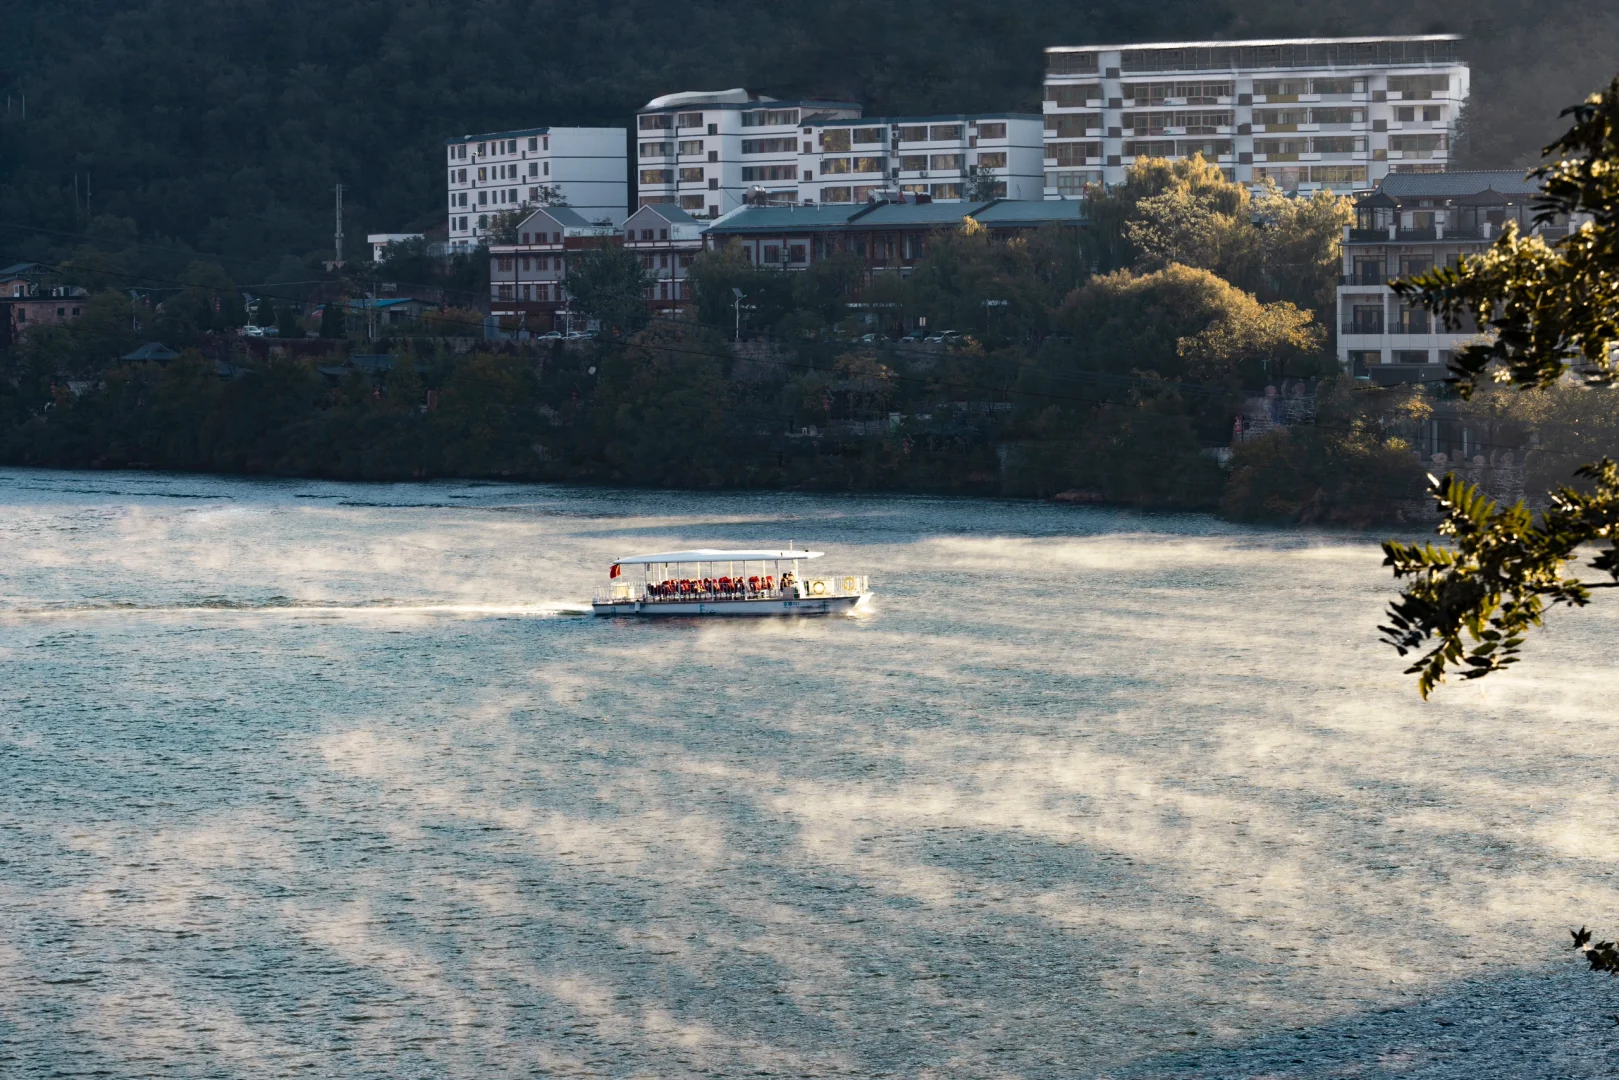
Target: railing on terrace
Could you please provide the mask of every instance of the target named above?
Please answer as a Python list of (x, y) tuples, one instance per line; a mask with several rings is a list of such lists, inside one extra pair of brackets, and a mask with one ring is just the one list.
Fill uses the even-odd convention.
[(614, 583), (594, 591), (594, 601), (598, 603), (652, 602), (661, 603), (710, 603), (721, 601), (835, 598), (860, 595), (867, 591), (868, 576), (847, 574), (801, 577), (796, 588), (755, 589), (742, 586), (721, 587), (714, 579), (704, 583), (687, 581), (689, 588), (683, 592), (678, 589), (671, 593), (658, 592), (638, 583)]

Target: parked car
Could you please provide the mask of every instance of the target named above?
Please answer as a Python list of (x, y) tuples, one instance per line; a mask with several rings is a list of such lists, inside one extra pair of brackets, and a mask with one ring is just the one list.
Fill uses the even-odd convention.
[(901, 344), (913, 344), (922, 342), (927, 339), (927, 334), (925, 330), (918, 328), (910, 331), (901, 337), (899, 340)]
[(539, 340), (543, 341), (550, 340), (563, 340), (564, 334), (560, 331), (553, 330), (545, 333), (536, 335), (535, 340)]
[(253, 325), (246, 325), (238, 328), (237, 332), (238, 336), (249, 337), (265, 337), (265, 332), (264, 328)]

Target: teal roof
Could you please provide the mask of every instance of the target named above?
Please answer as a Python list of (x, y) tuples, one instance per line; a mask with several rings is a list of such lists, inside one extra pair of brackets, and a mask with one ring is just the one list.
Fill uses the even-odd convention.
[(839, 228), (870, 207), (865, 203), (847, 203), (810, 206), (746, 206), (730, 212), (715, 221), (708, 227), (707, 232), (721, 234), (767, 232), (774, 233), (803, 232)]
[(347, 306), (352, 309), (362, 310), (370, 308), (386, 309), (401, 305), (406, 305), (414, 303), (427, 303), (408, 297), (382, 299), (360, 298), (351, 299), (347, 302)]
[(164, 362), (177, 358), (180, 354), (161, 343), (152, 342), (141, 346), (132, 352), (121, 357), (122, 361), (135, 362)]
[(976, 216), (976, 211), (990, 204), (986, 202), (953, 202), (903, 203), (882, 203), (865, 207), (858, 217), (858, 224), (863, 227), (945, 225), (961, 225), (966, 216)]
[(1480, 194), (1490, 189), (1503, 195), (1537, 195), (1541, 189), (1538, 180), (1530, 178), (1522, 170), (1481, 170), (1434, 173), (1391, 173), (1380, 181), (1378, 186), (1386, 195), (1396, 198), (1433, 197), (1457, 197)]
[(1076, 224), (1087, 219), (1087, 203), (1083, 200), (1000, 200), (971, 215), (986, 227), (1036, 226), (1054, 223)]
[(742, 207), (715, 221), (706, 231), (713, 234), (786, 233), (856, 228), (933, 228), (959, 226), (968, 216), (989, 227), (1035, 227), (1050, 223), (1076, 224), (1086, 218), (1084, 200), (998, 200), (986, 202), (937, 202), (823, 204), (816, 206)]

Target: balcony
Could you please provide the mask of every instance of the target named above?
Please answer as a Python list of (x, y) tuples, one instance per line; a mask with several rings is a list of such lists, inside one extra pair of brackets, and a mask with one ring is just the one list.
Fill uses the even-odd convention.
[(1348, 241), (1352, 243), (1370, 243), (1435, 242), (1441, 239), (1451, 240), (1472, 239), (1445, 229), (1445, 235), (1441, 238), (1438, 229), (1432, 227), (1423, 229), (1411, 228), (1400, 228), (1392, 231), (1387, 228), (1377, 229), (1353, 228), (1349, 229)]

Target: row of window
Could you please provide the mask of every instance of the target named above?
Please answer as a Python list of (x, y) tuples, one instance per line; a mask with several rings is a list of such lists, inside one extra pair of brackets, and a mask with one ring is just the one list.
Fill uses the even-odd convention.
[(741, 114), (742, 127), (776, 126), (795, 125), (799, 122), (799, 111), (795, 109), (771, 109), (746, 111)]
[[(518, 139), (485, 141), (477, 143), (475, 156), (485, 156), (489, 154), (518, 153)], [(542, 149), (549, 151), (549, 136), (527, 138), (527, 151), (536, 152)], [(459, 144), (448, 147), (449, 160), (467, 160), (469, 144)]]
[(537, 284), (523, 284), (514, 286), (510, 283), (501, 283), (496, 286), (498, 299), (503, 301), (544, 302), (563, 302), (566, 298), (565, 287), (559, 282), (554, 284), (541, 282)]
[[(1138, 104), (1158, 104), (1181, 99), (1188, 104), (1216, 104), (1222, 98), (1230, 99), (1237, 93), (1233, 80), (1218, 81), (1174, 81), (1121, 84), (1121, 96)], [(1273, 100), (1295, 98), (1305, 95), (1329, 96), (1366, 93), (1367, 81), (1364, 77), (1331, 77), (1310, 79), (1255, 79), (1252, 93)], [(1090, 101), (1101, 101), (1104, 97), (1101, 84), (1066, 84), (1047, 87), (1047, 98), (1061, 107), (1082, 107)]]
[(1254, 166), (1254, 180), (1271, 179), (1285, 190), (1291, 190), (1304, 183), (1338, 186), (1349, 185), (1364, 185), (1367, 180), (1367, 168), (1363, 165), (1325, 165), (1321, 166)]
[(741, 141), (741, 153), (746, 154), (777, 153), (796, 153), (798, 144), (795, 137), (779, 138), (745, 139)]
[[(477, 168), (475, 172), (476, 182), (487, 182), (491, 180), (506, 180), (515, 179), (523, 175), (520, 164), (511, 164)], [(549, 176), (549, 162), (531, 162), (527, 164), (526, 175), (531, 178), (541, 177), (543, 163), (543, 175)], [(465, 168), (451, 171), (451, 183), (469, 183), (469, 170)]]
[[(1302, 125), (1334, 125), (1365, 124), (1367, 110), (1357, 107), (1299, 108), (1254, 108), (1252, 115), (1252, 123), (1270, 128), (1290, 128)], [(1121, 114), (1121, 128), (1140, 131), (1169, 128), (1205, 129), (1231, 126), (1235, 119), (1232, 111), (1207, 111), (1203, 112), (1133, 112)], [(1045, 125), (1046, 132), (1059, 138), (1081, 136), (1104, 128), (1103, 116), (1099, 113), (1048, 115)], [(1214, 133), (1209, 129), (1200, 133)]]
[(505, 255), (496, 257), (496, 270), (501, 273), (512, 273), (515, 268), (523, 272), (547, 272), (553, 270), (562, 271), (565, 267), (563, 255), (550, 256), (546, 255), (521, 257)]
[(1151, 129), (1175, 128), (1194, 129), (1209, 129), (1205, 133), (1213, 133), (1215, 128), (1232, 126), (1234, 122), (1233, 111), (1218, 111), (1166, 112), (1127, 112), (1122, 114), (1120, 119), (1122, 128), (1144, 132)]
[[(865, 202), (872, 193), (884, 190), (882, 185), (854, 185), (846, 186), (821, 187), (819, 200), (823, 203), (836, 203)], [(904, 184), (900, 186), (903, 192), (915, 194), (928, 194), (936, 200), (960, 200), (962, 186), (958, 183), (936, 183), (932, 184)], [(994, 197), (1004, 197), (1006, 184), (1000, 183), (991, 186), (999, 189), (1000, 194)]]
[(1253, 109), (1253, 123), (1267, 127), (1306, 124), (1328, 125), (1333, 124), (1362, 124), (1366, 122), (1366, 109), (1357, 107), (1329, 107), (1325, 108), (1285, 108), (1277, 109), (1257, 108)]
[[(503, 189), (485, 189), (477, 191), (476, 206), (501, 205), (513, 205), (522, 202), (537, 202), (539, 198), (539, 187), (529, 187), (526, 200), (519, 200), (519, 188)], [(451, 192), (449, 206), (453, 209), (469, 206), (469, 197), (472, 192)]]
[(1425, 133), (1423, 134), (1391, 134), (1389, 138), (1389, 151), (1406, 153), (1429, 153), (1448, 149), (1448, 137), (1442, 133)]
[[(668, 114), (651, 114), (638, 116), (638, 130), (645, 132), (673, 131), (677, 129), (700, 128), (704, 127), (702, 113), (683, 113), (676, 116)], [(711, 123), (706, 126), (707, 134), (714, 135), (718, 133), (718, 125)]]
[[(886, 159), (882, 157), (857, 157), (853, 158), (829, 158), (821, 161), (820, 172), (822, 176), (854, 173), (883, 173), (886, 168)], [(936, 155), (941, 158), (948, 156), (959, 161), (960, 155)]]
[(1254, 138), (1253, 151), (1274, 159), (1288, 155), (1364, 153), (1367, 148), (1367, 139), (1362, 136), (1332, 136), (1310, 137), (1299, 136), (1290, 138)]
[[(28, 322), (28, 307), (24, 305), (17, 305), (12, 309), (15, 313), (15, 321), (20, 324)], [(56, 317), (60, 319), (68, 317), (69, 308), (58, 306), (56, 310)], [(81, 313), (81, 307), (71, 307), (71, 317), (78, 317)]]
[[(644, 159), (667, 158), (675, 155), (677, 143), (671, 142), (641, 142), (639, 146), (639, 157)], [(702, 141), (680, 141), (678, 145), (678, 154), (682, 157), (701, 157), (704, 153), (704, 145)], [(709, 150), (706, 159), (711, 162), (718, 162), (718, 150)]]
[(1102, 183), (1102, 173), (1093, 171), (1077, 172), (1045, 173), (1044, 186), (1055, 190), (1065, 197), (1081, 197), (1090, 189), (1100, 187)]
[(1419, 120), (1425, 122), (1442, 122), (1444, 106), (1403, 106), (1394, 108), (1395, 120), (1402, 123), (1415, 122)]
[[(1235, 69), (1313, 68), (1448, 64), (1456, 62), (1456, 43), (1452, 41), (1383, 39), (1368, 41), (1292, 42), (1283, 44), (1239, 46), (1196, 46), (1120, 50), (1121, 68), (1127, 72), (1212, 71)], [(1099, 70), (1100, 53), (1093, 51), (1066, 51), (1047, 54), (1047, 72), (1054, 75), (1096, 74)], [(1444, 78), (1440, 76), (1418, 76), (1414, 78)]]
[(643, 269), (651, 270), (658, 269), (670, 269), (672, 265), (682, 268), (689, 268), (694, 263), (695, 253), (676, 253), (677, 257), (672, 264), (670, 253), (651, 254), (645, 253), (640, 256), (640, 262)]
[(1385, 313), (1382, 304), (1376, 306), (1356, 305), (1345, 313), (1342, 331), (1348, 334), (1371, 334), (1422, 335), (1441, 332), (1452, 333), (1475, 333), (1472, 320), (1464, 316), (1461, 324), (1450, 328), (1432, 318), (1428, 310), (1401, 306), (1385, 324)]

